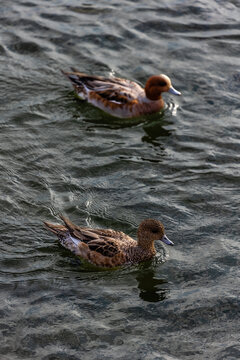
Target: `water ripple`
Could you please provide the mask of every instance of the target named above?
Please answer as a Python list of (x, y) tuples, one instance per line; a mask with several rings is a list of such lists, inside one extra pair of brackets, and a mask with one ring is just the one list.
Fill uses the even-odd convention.
[[(95, 3), (29, 1), (10, 2), (3, 0), (1, 4), (0, 54), (1, 104), (0, 130), (1, 201), (1, 249), (0, 272), (1, 294), (1, 358), (6, 359), (32, 358), (51, 359), (133, 359), (214, 359), (239, 358), (238, 300), (239, 286), (239, 91), (239, 32), (238, 5), (236, 1), (199, 1), (193, 4), (177, 0), (172, 2), (114, 1)], [(176, 244), (169, 249), (157, 244), (158, 254), (153, 261), (135, 267), (106, 271), (86, 268), (81, 262), (59, 246), (56, 239), (43, 228), (42, 220), (57, 221), (61, 212), (77, 223), (95, 227), (120, 229), (135, 238), (138, 225), (146, 216), (163, 220), (167, 234)], [(157, 114), (130, 120), (114, 119), (88, 104), (75, 99), (70, 85), (62, 75), (60, 69), (68, 70), (72, 66), (86, 72), (132, 79), (143, 85), (151, 74), (167, 73), (175, 86), (184, 96), (177, 98), (164, 93), (165, 109)]]

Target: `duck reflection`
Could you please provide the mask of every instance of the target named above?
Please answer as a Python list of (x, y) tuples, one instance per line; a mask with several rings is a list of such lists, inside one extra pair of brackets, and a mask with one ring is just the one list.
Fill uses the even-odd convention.
[(171, 135), (172, 131), (166, 129), (167, 124), (168, 125), (172, 123), (165, 121), (163, 115), (162, 116), (162, 121), (159, 121), (159, 118), (145, 124), (144, 124), (143, 128), (146, 134), (142, 137), (142, 141), (150, 143), (154, 145), (154, 146), (158, 146), (160, 145), (158, 139), (162, 137), (166, 137)]
[(82, 102), (81, 105), (81, 112), (79, 115), (79, 99), (72, 117), (78, 121), (81, 116), (87, 124), (87, 130), (90, 131), (97, 128), (105, 128), (113, 130), (125, 129), (126, 128), (136, 127), (142, 124), (143, 131), (147, 134), (142, 137), (142, 141), (150, 143), (155, 146), (161, 145), (158, 138), (164, 137), (171, 136), (172, 130), (167, 129), (167, 126), (172, 125), (171, 116), (171, 111), (169, 111), (170, 106), (169, 103), (167, 109), (160, 112), (156, 114), (141, 116), (135, 118), (125, 119), (120, 119), (107, 114), (100, 111), (96, 112), (96, 109), (92, 108), (88, 103)]
[(150, 268), (148, 268), (138, 273), (136, 279), (138, 282), (138, 287), (140, 291), (139, 293), (139, 297), (143, 300), (149, 302), (157, 302), (165, 300), (169, 291), (166, 286), (167, 282), (165, 279), (163, 279), (157, 278), (154, 270)]

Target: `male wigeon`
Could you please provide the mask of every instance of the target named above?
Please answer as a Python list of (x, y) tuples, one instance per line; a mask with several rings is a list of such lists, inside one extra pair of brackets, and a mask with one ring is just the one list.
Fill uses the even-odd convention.
[(70, 80), (78, 97), (89, 102), (90, 103), (106, 112), (114, 116), (122, 118), (127, 118), (136, 117), (142, 115), (155, 113), (164, 108), (164, 102), (161, 95), (164, 92), (168, 92), (175, 95), (181, 95), (180, 92), (173, 88), (170, 78), (163, 74), (151, 76), (146, 83), (145, 88), (143, 88), (138, 84), (130, 80), (113, 77), (109, 78), (84, 74), (72, 68), (72, 72), (63, 72)]
[(72, 223), (66, 218), (62, 216), (61, 217), (65, 225), (55, 224), (44, 222), (47, 228), (57, 236), (62, 246), (68, 249), (76, 255), (86, 260), (90, 263), (100, 267), (106, 267), (111, 268), (123, 265), (134, 264), (151, 259), (156, 253), (154, 245), (154, 241), (159, 240), (169, 245), (173, 245), (173, 243), (165, 234), (164, 227), (160, 221), (151, 219), (144, 220), (140, 223), (137, 234), (138, 239), (137, 241), (120, 231), (116, 231), (109, 229), (95, 229), (77, 226)]

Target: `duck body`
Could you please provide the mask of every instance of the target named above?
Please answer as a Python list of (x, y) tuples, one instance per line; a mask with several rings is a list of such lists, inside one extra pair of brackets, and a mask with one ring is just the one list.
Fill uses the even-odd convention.
[(75, 225), (66, 218), (62, 216), (61, 217), (65, 225), (53, 224), (45, 222), (46, 227), (57, 236), (61, 245), (76, 255), (86, 260), (90, 263), (100, 267), (112, 268), (124, 265), (134, 264), (151, 259), (156, 253), (154, 245), (154, 240), (160, 240), (169, 245), (173, 245), (173, 244), (164, 233), (163, 225), (159, 221), (148, 219), (143, 221), (140, 225), (138, 231), (138, 242), (121, 231), (116, 231), (109, 229), (93, 229), (86, 227), (82, 227)]
[(180, 95), (181, 93), (174, 89), (168, 76), (162, 74), (160, 75), (150, 77), (147, 82), (145, 88), (143, 88), (135, 82), (125, 79), (114, 77), (109, 78), (98, 76), (94, 76), (85, 74), (73, 69), (73, 72), (63, 72), (71, 82), (78, 97), (88, 102), (113, 116), (124, 118), (136, 117), (142, 115), (155, 113), (164, 108), (164, 102), (161, 95), (162, 92), (170, 92), (176, 95)]

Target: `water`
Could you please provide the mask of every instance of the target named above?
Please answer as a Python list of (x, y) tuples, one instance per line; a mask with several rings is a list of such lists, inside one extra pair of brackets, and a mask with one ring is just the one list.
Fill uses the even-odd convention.
[[(240, 182), (239, 97), (240, 74), (239, 69), (239, 1), (207, 0), (191, 2), (181, 0), (165, 1), (52, 1), (36, 0), (11, 2), (2, 0), (0, 16), (0, 102), (1, 228), (0, 296), (1, 360), (30, 359), (55, 360), (132, 359), (160, 360), (185, 359), (240, 359), (239, 286), (239, 186)], [(80, 262), (59, 246), (54, 237), (43, 228), (42, 220), (57, 222), (61, 212), (78, 224), (120, 229), (135, 237), (140, 220), (149, 217), (160, 219), (165, 224), (167, 235), (176, 243), (174, 248), (163, 248), (159, 243), (157, 259), (141, 266), (114, 271), (95, 272), (85, 269)], [(106, 75), (113, 74), (143, 83), (152, 74), (165, 73), (171, 77), (174, 87), (184, 94), (181, 98), (165, 95), (166, 110), (162, 113), (129, 121), (114, 119), (89, 105), (76, 100), (70, 85), (59, 70), (69, 70), (71, 65), (85, 72)]]

